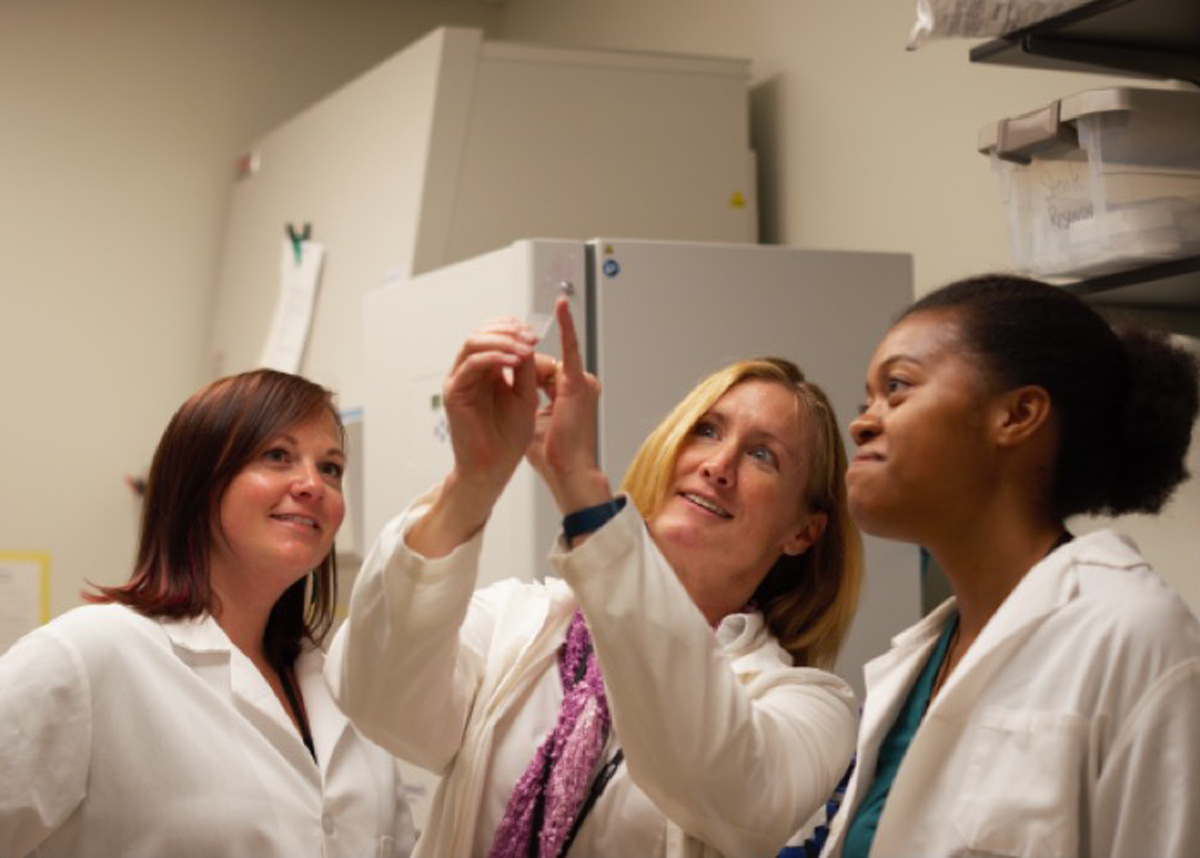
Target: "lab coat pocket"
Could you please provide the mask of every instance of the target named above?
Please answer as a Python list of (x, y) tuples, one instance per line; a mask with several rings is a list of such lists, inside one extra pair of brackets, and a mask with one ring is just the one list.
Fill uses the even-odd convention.
[(394, 858), (396, 847), (396, 839), (390, 836), (385, 835), (379, 839), (376, 854), (376, 858)]
[(1086, 799), (1085, 782), (1089, 728), (1088, 720), (1072, 713), (989, 707), (983, 710), (970, 735), (971, 747), (961, 793), (956, 806), (955, 822), (968, 848), (979, 853), (1006, 856), (1035, 856), (1049, 858), (1078, 855), (1080, 847), (1081, 803)]

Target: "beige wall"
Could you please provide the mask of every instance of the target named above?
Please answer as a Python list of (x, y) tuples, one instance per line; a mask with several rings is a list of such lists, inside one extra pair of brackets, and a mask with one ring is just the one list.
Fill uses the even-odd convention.
[(0, 393), (3, 411), (0, 439), (6, 462), (0, 484), (0, 550), (49, 551), (52, 565), (52, 614), (76, 604), (85, 579), (111, 584), (128, 578), (137, 530), (137, 505), (122, 476), (143, 472), (171, 411), (209, 375), (206, 358), (210, 297), (234, 156), (257, 136), (440, 23), (494, 25), (498, 11), (475, 0), (204, 0), (6, 0), (0, 6)]

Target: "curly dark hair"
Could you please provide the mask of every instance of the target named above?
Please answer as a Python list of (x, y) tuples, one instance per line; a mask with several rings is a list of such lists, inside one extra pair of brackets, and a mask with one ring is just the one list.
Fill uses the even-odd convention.
[(958, 281), (926, 295), (902, 312), (900, 319), (923, 311), (948, 310), (957, 314), (963, 346), (976, 357), (988, 378), (1005, 387), (1037, 385), (1047, 389), (1062, 433), (1049, 505), (1059, 518), (1085, 513), (1158, 512), (1178, 485), (1188, 477), (1185, 460), (1200, 399), (1200, 375), (1196, 358), (1187, 350), (1171, 342), (1166, 332), (1131, 326), (1115, 328), (1076, 295), (1043, 282), (1013, 275), (989, 274)]

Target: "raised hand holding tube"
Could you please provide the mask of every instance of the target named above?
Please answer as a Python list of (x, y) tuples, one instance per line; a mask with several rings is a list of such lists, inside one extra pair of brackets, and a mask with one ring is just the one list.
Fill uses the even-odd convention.
[(555, 310), (561, 337), (562, 361), (558, 362), (544, 355), (538, 355), (538, 383), (549, 399), (549, 404), (538, 412), (536, 431), (526, 457), (543, 478), (553, 494), (561, 512), (565, 514), (608, 500), (612, 494), (607, 480), (597, 463), (597, 410), (601, 383), (585, 370), (577, 334), (567, 299), (559, 297)]
[(443, 556), (474, 534), (485, 523), (495, 503), (514, 472), (533, 435), (537, 396), (534, 356), (535, 335), (529, 327), (516, 319), (504, 318), (485, 323), (468, 335), (442, 388), (455, 463), (434, 498), (429, 514), (422, 518), (407, 535), (408, 546), (427, 556)]

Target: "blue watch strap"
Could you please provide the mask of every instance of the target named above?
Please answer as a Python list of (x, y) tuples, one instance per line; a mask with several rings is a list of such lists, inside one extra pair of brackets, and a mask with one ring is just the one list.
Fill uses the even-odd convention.
[(591, 533), (598, 529), (622, 510), (626, 503), (627, 497), (622, 495), (597, 505), (578, 510), (564, 517), (562, 523), (564, 537), (568, 545), (577, 537)]

